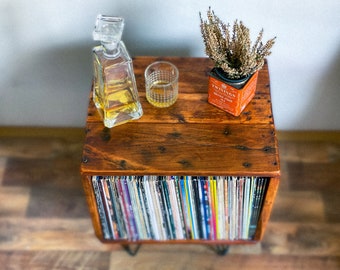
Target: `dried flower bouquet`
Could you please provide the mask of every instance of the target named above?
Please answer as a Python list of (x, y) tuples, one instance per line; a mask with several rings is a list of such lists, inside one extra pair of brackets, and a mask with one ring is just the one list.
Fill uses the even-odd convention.
[(265, 57), (271, 54), (270, 48), (271, 49), (275, 42), (275, 37), (269, 40), (264, 44), (262, 43), (263, 29), (260, 31), (254, 44), (251, 44), (249, 29), (240, 21), (236, 20), (231, 30), (230, 24), (225, 24), (219, 17), (215, 15), (214, 11), (209, 7), (207, 14), (207, 20), (203, 20), (200, 12), (200, 26), (207, 56), (214, 61), (215, 67), (223, 70), (229, 79), (239, 79), (248, 77), (263, 67), (264, 63)]

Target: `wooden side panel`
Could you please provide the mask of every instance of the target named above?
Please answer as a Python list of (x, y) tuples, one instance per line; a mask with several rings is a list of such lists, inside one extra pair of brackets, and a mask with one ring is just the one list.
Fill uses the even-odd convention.
[(199, 124), (195, 125), (167, 124), (152, 125), (140, 123), (129, 123), (112, 129), (107, 129), (95, 124), (89, 124), (84, 149), (84, 154), (82, 166), (82, 172), (87, 174), (132, 175), (157, 174), (164, 175), (253, 175), (276, 176), (279, 172), (278, 152), (275, 146), (275, 134), (273, 126), (254, 126)]
[(267, 224), (269, 220), (270, 216), (274, 203), (278, 189), (279, 185), (279, 178), (271, 178), (268, 186), (267, 190), (260, 217), (258, 223), (256, 232), (254, 237), (256, 241), (260, 241), (263, 238)]

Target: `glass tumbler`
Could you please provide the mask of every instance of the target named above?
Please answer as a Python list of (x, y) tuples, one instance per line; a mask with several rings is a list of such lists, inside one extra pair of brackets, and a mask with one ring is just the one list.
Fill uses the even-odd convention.
[(174, 104), (177, 99), (178, 95), (178, 79), (179, 73), (177, 67), (171, 63), (166, 61), (158, 61), (151, 64), (145, 69), (145, 75), (146, 97), (149, 103), (156, 107), (163, 108), (168, 107)]

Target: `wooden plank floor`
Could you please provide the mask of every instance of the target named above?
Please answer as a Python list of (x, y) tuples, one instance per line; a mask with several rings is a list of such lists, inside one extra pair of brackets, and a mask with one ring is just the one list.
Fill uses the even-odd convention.
[(199, 245), (143, 245), (136, 257), (129, 256), (120, 245), (105, 245), (100, 243), (94, 235), (81, 184), (79, 170), (83, 137), (83, 131), (79, 129), (50, 129), (0, 128), (0, 269), (47, 269), (51, 270), (88, 269), (240, 269), (340, 269), (340, 133), (279, 133), (282, 179), (272, 215), (262, 242), (255, 245), (241, 246), (231, 246), (227, 255), (219, 256), (205, 246)]

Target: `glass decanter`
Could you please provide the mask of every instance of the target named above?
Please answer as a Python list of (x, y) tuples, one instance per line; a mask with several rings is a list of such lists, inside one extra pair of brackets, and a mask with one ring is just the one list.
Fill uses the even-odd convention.
[(93, 94), (93, 99), (95, 104), (103, 119), (104, 125), (109, 128), (125, 123), (128, 121), (138, 119), (144, 114), (139, 99), (133, 67), (132, 60), (128, 53), (124, 44), (121, 40), (124, 26), (124, 19), (120, 17), (102, 15), (98, 15), (93, 33), (94, 40), (99, 40), (102, 44), (93, 48), (94, 81)]

